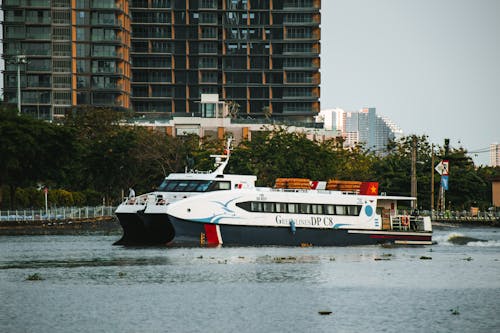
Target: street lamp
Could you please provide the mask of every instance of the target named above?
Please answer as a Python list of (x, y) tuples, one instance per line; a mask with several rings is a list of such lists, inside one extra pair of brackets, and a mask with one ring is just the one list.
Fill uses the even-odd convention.
[(20, 68), (22, 64), (27, 64), (28, 62), (26, 56), (27, 55), (16, 55), (13, 60), (12, 63), (17, 65), (17, 98), (18, 110), (19, 116), (21, 113), (21, 81), (20, 76), (21, 78), (20, 72)]

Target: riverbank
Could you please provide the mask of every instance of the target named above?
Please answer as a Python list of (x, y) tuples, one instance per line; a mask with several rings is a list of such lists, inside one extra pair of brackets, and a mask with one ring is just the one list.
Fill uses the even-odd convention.
[(71, 234), (85, 232), (118, 232), (121, 230), (119, 222), (115, 216), (101, 216), (99, 217), (76, 219), (43, 220), (35, 221), (2, 221), (0, 224), (0, 235), (33, 235), (56, 234)]
[(454, 225), (465, 226), (463, 227), (470, 226), (494, 227), (500, 227), (500, 220), (493, 218), (489, 219), (481, 218), (473, 218), (469, 217), (465, 218), (456, 218), (450, 217), (452, 218), (436, 218), (432, 219), (432, 223), (438, 225), (443, 224)]

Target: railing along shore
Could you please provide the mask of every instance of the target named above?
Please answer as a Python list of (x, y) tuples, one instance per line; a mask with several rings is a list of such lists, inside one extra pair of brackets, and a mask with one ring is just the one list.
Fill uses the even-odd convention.
[(431, 217), (432, 222), (444, 222), (465, 224), (487, 225), (500, 226), (500, 212), (488, 212), (488, 211), (473, 213), (468, 212), (452, 211), (448, 211), (444, 212), (434, 212)]
[(43, 209), (32, 210), (28, 209), (22, 210), (6, 210), (0, 211), (0, 223), (6, 221), (44, 221), (67, 220), (76, 220), (109, 217), (114, 216), (114, 212), (117, 208), (113, 206), (98, 206), (94, 207), (66, 207), (52, 208), (47, 210)]

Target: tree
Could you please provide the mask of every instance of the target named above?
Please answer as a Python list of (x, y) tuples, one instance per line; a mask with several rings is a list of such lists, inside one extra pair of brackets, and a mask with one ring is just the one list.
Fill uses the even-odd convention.
[(290, 132), (285, 127), (278, 127), (267, 131), (252, 135), (252, 141), (244, 141), (234, 150), (232, 161), (230, 165), (230, 171), (234, 173), (252, 174), (257, 175), (259, 185), (273, 186), (276, 178), (282, 177), (289, 178), (308, 178), (312, 180), (344, 179), (367, 180), (371, 177), (371, 165), (373, 157), (359, 147), (349, 151), (342, 149), (334, 139), (322, 143), (308, 138), (304, 133)]
[[(15, 207), (14, 195), (17, 187), (24, 186), (33, 186), (39, 182), (57, 184), (66, 174), (74, 156), (74, 133), (71, 129), (31, 118), (23, 115), (18, 115), (15, 108), (3, 105), (0, 108), (0, 156), (2, 156), (2, 163), (0, 163), (0, 188), (7, 185), (10, 189), (11, 209)], [(0, 193), (0, 206), (3, 200)]]
[(238, 115), (240, 110), (240, 104), (235, 101), (232, 100), (227, 103), (228, 110), (230, 117), (234, 119), (237, 118)]

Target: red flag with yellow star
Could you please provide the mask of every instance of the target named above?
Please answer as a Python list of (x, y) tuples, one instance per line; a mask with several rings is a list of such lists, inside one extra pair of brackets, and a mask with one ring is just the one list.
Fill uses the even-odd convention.
[(378, 195), (378, 182), (362, 182), (360, 188), (360, 194), (365, 195)]

